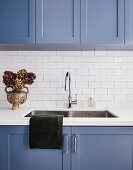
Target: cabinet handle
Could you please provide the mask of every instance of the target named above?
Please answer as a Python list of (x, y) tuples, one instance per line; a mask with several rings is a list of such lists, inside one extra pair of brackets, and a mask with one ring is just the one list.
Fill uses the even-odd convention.
[(75, 134), (74, 136), (74, 151), (76, 154), (77, 150), (77, 138)]
[(66, 139), (66, 154), (68, 154), (68, 135), (65, 135)]

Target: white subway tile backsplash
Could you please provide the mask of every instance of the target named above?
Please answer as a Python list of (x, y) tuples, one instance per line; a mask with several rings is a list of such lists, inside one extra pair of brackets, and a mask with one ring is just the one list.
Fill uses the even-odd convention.
[(133, 98), (133, 51), (111, 50), (106, 49), (104, 50), (96, 50), (91, 48), (90, 50), (85, 50), (89, 47), (81, 47), (81, 50), (76, 51), (72, 51), (68, 50), (63, 51), (58, 47), (59, 50), (49, 51), (44, 51), (44, 47), (42, 46), (39, 51), (0, 51), (0, 103), (0, 107), (7, 107), (11, 106), (7, 101), (6, 95), (4, 91), (5, 86), (2, 82), (2, 75), (5, 70), (10, 70), (16, 72), (20, 69), (24, 68), (28, 70), (27, 71), (36, 73), (37, 78), (32, 86), (29, 86), (30, 94), (29, 92), (28, 97), (26, 103), (20, 107), (26, 107), (43, 108), (41, 107), (53, 108), (57, 107), (66, 108), (68, 105), (68, 91), (64, 91), (64, 87), (65, 75), (68, 70), (71, 74), (71, 78), (72, 82), (71, 86), (73, 99), (74, 98), (74, 94), (78, 94), (78, 105), (72, 107), (86, 107), (86, 102), (91, 95), (96, 101), (96, 105), (102, 107), (100, 106), (108, 107), (112, 106), (117, 107), (125, 105), (132, 106)]

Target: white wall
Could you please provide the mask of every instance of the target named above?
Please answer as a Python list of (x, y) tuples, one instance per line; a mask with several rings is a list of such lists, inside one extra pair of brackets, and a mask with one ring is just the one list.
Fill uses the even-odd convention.
[(6, 95), (4, 89), (5, 86), (2, 82), (2, 76), (4, 71), (7, 70), (16, 72), (20, 69), (24, 68), (35, 73), (37, 77), (34, 84), (29, 87), (30, 91), (27, 102), (21, 107), (49, 107), (53, 108), (58, 107), (67, 107), (67, 103), (68, 93), (64, 91), (64, 86), (65, 74), (68, 70), (71, 74), (72, 80), (72, 94), (78, 93), (78, 105), (75, 107), (85, 107), (86, 102), (88, 97), (92, 96), (96, 101), (97, 106), (103, 106), (107, 107), (112, 106), (122, 106), (124, 105), (129, 107), (133, 105), (133, 51), (121, 51), (123, 50), (111, 51), (107, 50), (101, 51), (96, 50), (86, 51), (22, 51), (0, 51), (0, 107), (5, 107), (12, 106), (7, 102)]

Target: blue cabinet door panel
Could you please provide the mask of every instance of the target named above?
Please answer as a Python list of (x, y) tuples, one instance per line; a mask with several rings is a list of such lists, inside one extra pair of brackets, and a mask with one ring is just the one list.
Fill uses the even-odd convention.
[(86, 43), (97, 44), (101, 43), (104, 44), (111, 43), (109, 44), (120, 43), (124, 43), (124, 0), (81, 0), (81, 43)]
[[(0, 170), (49, 170), (62, 170), (63, 164), (63, 153), (65, 158), (65, 150), (61, 149), (30, 149), (29, 146), (29, 130), (28, 126), (4, 126), (0, 128), (1, 139), (0, 137)], [(66, 134), (70, 137), (70, 129), (71, 128), (67, 127), (63, 129), (63, 132), (66, 136)], [(65, 163), (67, 165), (65, 170), (68, 170), (70, 160), (68, 157)], [(64, 149), (67, 146), (63, 146)], [(67, 148), (70, 150), (70, 147)], [(65, 137), (64, 135), (64, 139), (65, 141)]]
[[(75, 153), (73, 149), (72, 157), (72, 170), (89, 170), (87, 169), (94, 170), (132, 170), (133, 152), (132, 148), (133, 144), (133, 128), (115, 127), (73, 127), (72, 130), (73, 137), (73, 141), (74, 141), (74, 138), (75, 134), (77, 139), (76, 142), (76, 147), (77, 149)], [(74, 142), (73, 143), (73, 147), (74, 149), (75, 144)]]
[(62, 166), (63, 170), (71, 170), (71, 159), (70, 161), (71, 155), (71, 127), (63, 127), (63, 137), (64, 135), (63, 140), (63, 168)]
[(80, 43), (80, 0), (38, 0), (36, 3), (36, 39), (37, 43)]
[(0, 43), (12, 43), (16, 44), (21, 43), (35, 43), (35, 0), (0, 0)]
[(128, 44), (132, 44), (133, 42), (133, 0), (126, 0), (125, 3), (125, 43)]

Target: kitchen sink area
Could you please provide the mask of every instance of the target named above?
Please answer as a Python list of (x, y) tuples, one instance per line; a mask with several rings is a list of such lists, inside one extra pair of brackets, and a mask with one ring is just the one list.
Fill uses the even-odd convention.
[(0, 0), (0, 95), (0, 170), (104, 170), (133, 170), (133, 0)]
[(34, 115), (63, 115), (65, 117), (74, 117), (89, 118), (115, 118), (119, 117), (107, 110), (103, 111), (48, 111), (38, 110), (34, 110), (32, 111), (25, 116), (26, 117), (30, 117)]

